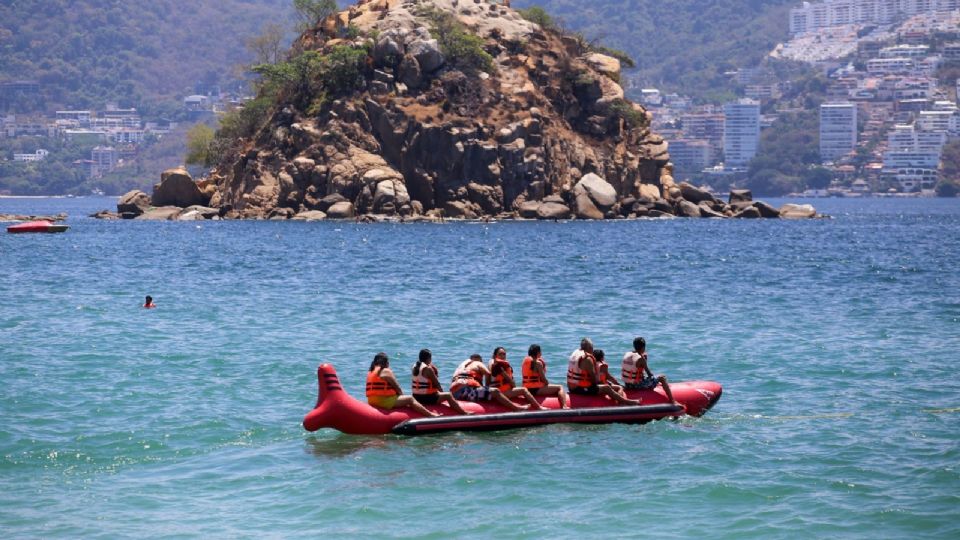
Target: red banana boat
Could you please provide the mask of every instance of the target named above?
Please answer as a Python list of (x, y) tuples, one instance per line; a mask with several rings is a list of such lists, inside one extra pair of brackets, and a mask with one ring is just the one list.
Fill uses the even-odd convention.
[(65, 232), (70, 227), (62, 224), (56, 224), (52, 222), (44, 220), (40, 221), (34, 221), (8, 226), (6, 231), (9, 233), (54, 233)]
[(642, 400), (640, 406), (619, 406), (602, 396), (569, 395), (572, 409), (561, 409), (558, 400), (553, 397), (537, 399), (548, 411), (511, 412), (494, 402), (459, 402), (471, 415), (458, 415), (444, 404), (426, 407), (445, 416), (434, 418), (426, 418), (409, 408), (384, 410), (357, 400), (343, 390), (335, 369), (330, 363), (318, 366), (318, 399), (314, 409), (305, 416), (303, 423), (305, 429), (312, 432), (324, 428), (333, 428), (345, 433), (363, 435), (397, 434), (412, 435), (450, 431), (487, 431), (559, 423), (643, 423), (668, 417), (691, 416), (699, 417), (706, 413), (721, 397), (722, 387), (719, 383), (706, 381), (671, 382), (670, 387), (675, 398), (682, 406), (672, 405), (659, 387), (654, 390), (627, 390), (628, 398)]

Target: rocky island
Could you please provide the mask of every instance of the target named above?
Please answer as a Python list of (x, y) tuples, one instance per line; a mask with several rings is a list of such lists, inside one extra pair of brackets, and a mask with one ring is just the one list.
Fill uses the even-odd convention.
[(330, 16), (300, 36), (284, 69), (261, 68), (271, 99), (266, 117), (246, 136), (232, 140), (209, 174), (196, 183), (184, 170), (167, 170), (151, 197), (140, 191), (128, 193), (118, 203), (117, 214), (105, 211), (98, 216), (152, 219), (318, 219), (415, 220), (500, 218), (527, 219), (605, 219), (672, 216), (725, 218), (812, 217), (816, 211), (808, 205), (786, 205), (781, 209), (754, 200), (748, 191), (733, 191), (725, 202), (703, 189), (673, 180), (667, 141), (650, 130), (651, 113), (626, 99), (620, 81), (621, 60), (599, 51), (580, 36), (537, 25), (498, 0), (361, 0), (356, 6)]

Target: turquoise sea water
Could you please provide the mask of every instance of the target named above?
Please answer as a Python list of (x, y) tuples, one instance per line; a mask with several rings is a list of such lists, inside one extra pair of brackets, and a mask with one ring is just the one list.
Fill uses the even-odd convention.
[[(960, 538), (960, 269), (960, 200), (814, 200), (835, 219), (810, 221), (665, 220), (596, 223), (384, 224), (261, 222), (150, 223), (97, 221), (83, 216), (115, 203), (105, 199), (0, 199), (0, 212), (70, 212), (70, 232), (58, 235), (0, 235), (0, 530), (4, 537), (181, 537), (404, 536), (809, 538)], [(386, 351), (402, 375), (421, 347), (431, 347), (444, 380), (464, 356), (503, 345), (516, 363), (533, 341), (542, 344), (552, 378), (562, 380), (564, 359), (586, 334), (617, 359), (636, 333), (647, 337), (652, 368), (672, 379), (715, 379), (725, 386), (723, 400), (704, 418), (633, 426), (551, 427), (487, 434), (452, 434), (424, 438), (356, 437), (329, 431), (307, 434), (298, 424), (316, 400), (316, 365), (332, 361), (350, 394), (362, 396), (364, 371), (375, 352)], [(139, 309), (146, 293), (160, 306), (154, 310)]]

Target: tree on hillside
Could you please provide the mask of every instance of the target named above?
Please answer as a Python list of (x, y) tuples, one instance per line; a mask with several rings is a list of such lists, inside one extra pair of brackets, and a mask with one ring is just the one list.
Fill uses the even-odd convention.
[(293, 0), (293, 5), (299, 24), (299, 30), (304, 31), (315, 26), (328, 16), (336, 12), (338, 8), (337, 4), (335, 0)]
[(817, 166), (807, 169), (802, 175), (802, 176), (808, 188), (821, 190), (828, 188), (832, 180), (832, 174), (824, 167)]
[(283, 27), (278, 24), (271, 23), (264, 26), (260, 35), (247, 39), (245, 43), (247, 48), (254, 56), (253, 65), (262, 64), (272, 64), (277, 63), (282, 59), (284, 51), (283, 45), (284, 33)]
[(956, 197), (960, 192), (960, 141), (952, 141), (943, 147), (941, 159), (940, 181), (936, 188), (937, 195), (943, 197)]
[[(770, 195), (777, 196), (801, 189), (811, 181), (819, 185), (825, 180), (823, 174), (807, 172), (820, 164), (819, 145), (819, 113), (815, 109), (796, 113), (784, 113), (776, 120), (771, 128), (762, 131), (758, 153), (750, 163), (748, 175), (748, 187), (760, 195)], [(825, 182), (829, 185), (829, 177)]]
[(214, 130), (205, 124), (198, 124), (187, 132), (187, 155), (184, 162), (193, 165), (203, 165), (208, 166), (212, 165), (210, 148), (214, 138)]

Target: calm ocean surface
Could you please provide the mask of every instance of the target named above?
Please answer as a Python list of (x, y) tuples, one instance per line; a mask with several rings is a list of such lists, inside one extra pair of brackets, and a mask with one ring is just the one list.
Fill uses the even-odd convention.
[[(596, 223), (388, 224), (261, 222), (106, 222), (84, 217), (95, 210), (115, 207), (113, 198), (86, 199), (0, 199), (0, 213), (69, 212), (69, 233), (57, 235), (0, 235), (0, 530), (4, 538), (153, 537), (278, 538), (300, 536), (424, 537), (939, 538), (960, 538), (960, 200), (812, 200), (831, 220), (799, 221), (664, 220)], [(298, 424), (316, 400), (316, 366), (331, 361), (351, 394), (362, 397), (365, 371), (374, 353), (385, 350), (404, 378), (420, 347), (431, 347), (444, 381), (461, 358), (502, 345), (516, 364), (532, 341), (542, 344), (552, 377), (561, 381), (566, 357), (585, 334), (618, 359), (636, 334), (647, 336), (652, 368), (674, 380), (709, 379), (724, 384), (724, 398), (705, 418), (634, 426), (552, 427), (488, 434), (453, 434), (423, 438), (355, 437), (326, 430), (310, 435)], [(159, 309), (140, 309), (145, 294), (152, 294)]]

